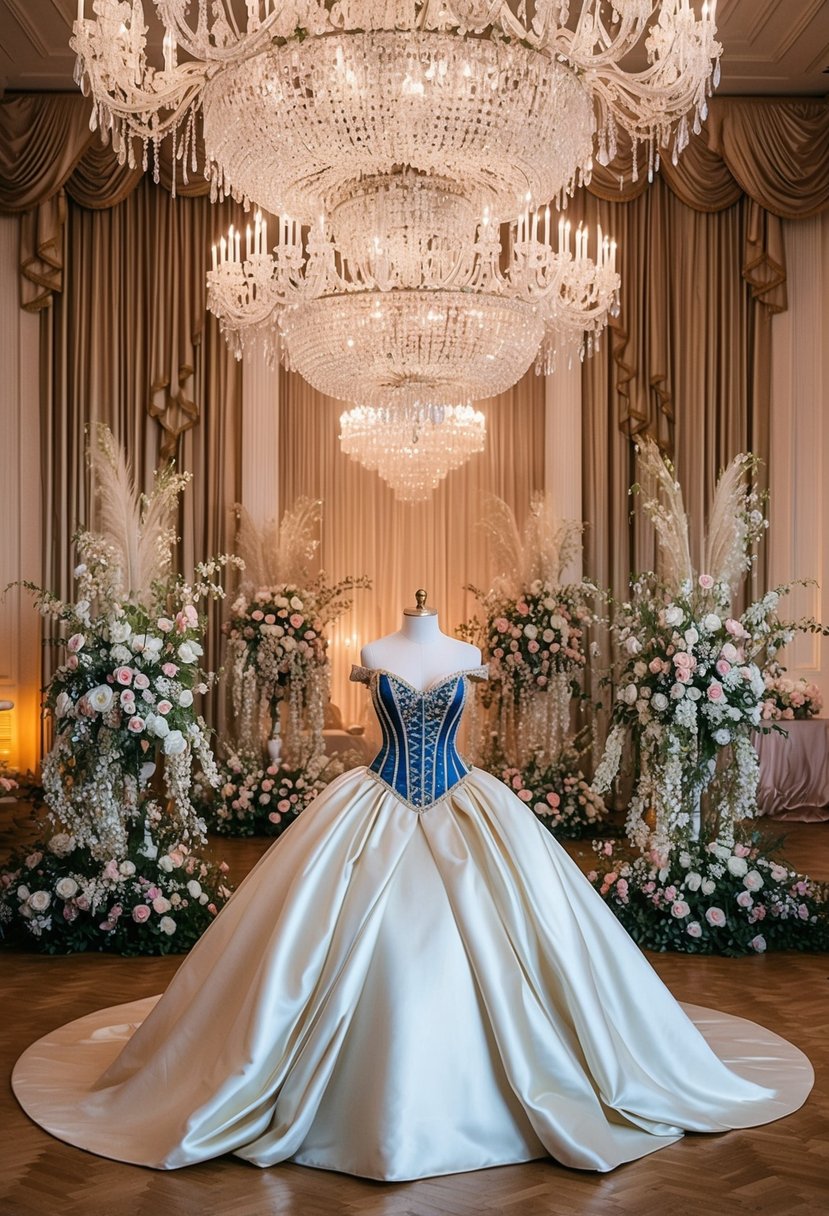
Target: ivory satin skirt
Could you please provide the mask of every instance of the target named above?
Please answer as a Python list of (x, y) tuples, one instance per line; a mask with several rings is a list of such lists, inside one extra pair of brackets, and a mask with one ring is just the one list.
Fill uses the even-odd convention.
[(812, 1066), (798, 1048), (750, 1021), (677, 1002), (562, 848), (500, 781), (476, 768), (435, 806), (418, 814), (364, 768), (334, 781), (259, 862), (181, 966), (165, 995), (102, 1010), (51, 1032), (24, 1052), (13, 1073), (13, 1091), (31, 1118), (61, 1140), (106, 1157), (157, 1168), (177, 1168), (230, 1152), (263, 1167), (287, 1160), (376, 1179), (405, 1180), (550, 1156), (567, 1167), (604, 1171), (673, 1143), (686, 1131), (716, 1132), (770, 1122), (799, 1108), (813, 1084)]

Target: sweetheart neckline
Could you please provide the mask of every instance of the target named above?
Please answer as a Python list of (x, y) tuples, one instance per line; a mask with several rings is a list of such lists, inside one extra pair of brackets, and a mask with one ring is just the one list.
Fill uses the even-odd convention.
[(404, 678), (391, 670), (382, 668), (372, 668), (362, 667), (361, 669), (371, 676), (378, 675), (385, 675), (407, 687), (411, 691), (420, 696), (426, 696), (435, 689), (452, 680), (467, 676), (487, 670), (486, 665), (482, 664), (472, 668), (460, 669), (430, 682), (425, 688), (419, 689)]

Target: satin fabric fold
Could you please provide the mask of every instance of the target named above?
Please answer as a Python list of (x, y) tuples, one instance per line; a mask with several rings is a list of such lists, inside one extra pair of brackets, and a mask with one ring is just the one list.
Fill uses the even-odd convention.
[(751, 1022), (695, 1007), (681, 1008), (570, 858), (501, 782), (476, 768), (434, 806), (418, 815), (362, 768), (334, 781), (260, 861), (180, 968), (164, 996), (100, 1011), (61, 1028), (31, 1046), (16, 1065), (12, 1085), (24, 1109), (54, 1136), (102, 1155), (159, 1168), (176, 1168), (230, 1151), (264, 1167), (286, 1159), (388, 1181), (457, 1172), (548, 1155), (575, 1168), (606, 1170), (672, 1143), (686, 1130), (715, 1132), (769, 1122), (798, 1108), (812, 1087), (812, 1067), (797, 1048)]

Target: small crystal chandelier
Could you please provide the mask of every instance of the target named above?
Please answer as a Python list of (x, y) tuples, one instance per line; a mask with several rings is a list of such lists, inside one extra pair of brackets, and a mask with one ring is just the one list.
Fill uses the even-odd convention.
[[(550, 204), (561, 209), (576, 186), (589, 182), (594, 163), (613, 160), (620, 131), (633, 141), (633, 177), (638, 176), (638, 147), (645, 146), (649, 176), (666, 150), (675, 160), (703, 119), (720, 70), (714, 4), (704, 0), (699, 17), (689, 0), (493, 0), (209, 0), (152, 0), (165, 31), (162, 66), (149, 63), (142, 0), (94, 0), (91, 20), (80, 0), (71, 44), (77, 55), (76, 80), (94, 100), (92, 123), (110, 138), (121, 163), (147, 165), (167, 136), (185, 175), (196, 170), (197, 119), (201, 127), (212, 199), (228, 195), (280, 218), (273, 246), (258, 210), (247, 230), (221, 239), (208, 276), (208, 302), (238, 358), (251, 343), (263, 343), (322, 392), (363, 407), (343, 417), (343, 446), (372, 419), (386, 455), (393, 421), (409, 454), (393, 473), (400, 490), (426, 450), (441, 469), (456, 441), (447, 428), (456, 410), (510, 388), (532, 364), (548, 372), (561, 352), (590, 353), (619, 300), (614, 242), (550, 220)], [(622, 67), (638, 54), (645, 67)], [(417, 444), (407, 431), (417, 417)]]
[(386, 481), (399, 500), (410, 503), (424, 501), (447, 475), (484, 449), (486, 429), (484, 414), (469, 406), (432, 407), (428, 406), (356, 407), (342, 414), (340, 420), (340, 443), (345, 453)]

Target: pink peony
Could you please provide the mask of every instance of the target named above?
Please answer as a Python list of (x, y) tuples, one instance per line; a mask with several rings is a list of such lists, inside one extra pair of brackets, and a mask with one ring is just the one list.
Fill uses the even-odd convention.
[(140, 924), (144, 923), (150, 918), (151, 910), (147, 904), (138, 904), (133, 907), (132, 912), (132, 918), (135, 922)]

